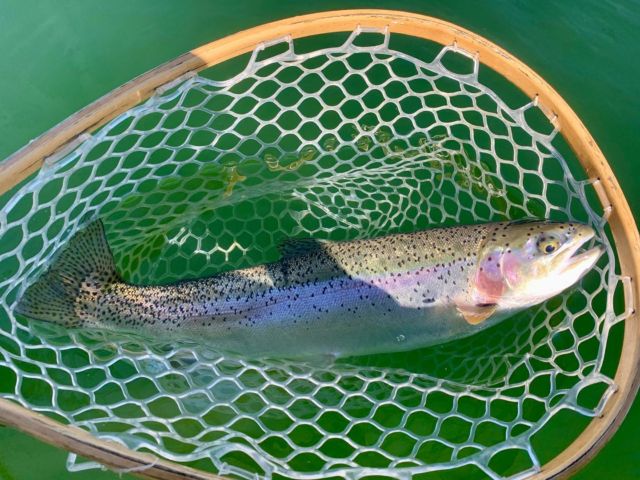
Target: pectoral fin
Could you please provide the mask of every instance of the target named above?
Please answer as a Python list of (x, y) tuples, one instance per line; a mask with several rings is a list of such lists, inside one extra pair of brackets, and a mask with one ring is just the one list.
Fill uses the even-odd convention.
[(480, 305), (458, 305), (457, 308), (458, 311), (468, 323), (472, 325), (476, 325), (484, 321), (488, 318), (495, 312), (497, 308), (497, 304), (484, 304)]

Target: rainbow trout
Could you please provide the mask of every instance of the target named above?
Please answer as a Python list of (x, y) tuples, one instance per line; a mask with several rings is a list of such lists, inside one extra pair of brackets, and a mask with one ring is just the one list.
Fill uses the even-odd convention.
[(69, 327), (92, 327), (143, 332), (147, 334), (189, 338), (210, 344), (221, 350), (256, 356), (351, 355), (412, 349), (470, 335), (521, 310), (547, 300), (577, 282), (595, 263), (604, 250), (598, 246), (579, 254), (578, 249), (595, 235), (591, 228), (583, 224), (527, 221), (432, 229), (409, 234), (390, 235), (372, 239), (343, 242), (291, 240), (283, 244), (281, 261), (219, 274), (209, 278), (161, 286), (138, 286), (126, 283), (118, 276), (101, 222), (95, 222), (75, 236), (46, 273), (26, 291), (17, 308), (26, 317), (59, 323)]

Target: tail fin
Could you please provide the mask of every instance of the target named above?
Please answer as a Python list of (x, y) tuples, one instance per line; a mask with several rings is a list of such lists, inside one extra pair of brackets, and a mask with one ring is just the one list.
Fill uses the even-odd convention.
[(71, 327), (81, 326), (87, 319), (88, 307), (97, 297), (105, 287), (120, 280), (116, 272), (114, 261), (106, 239), (102, 222), (98, 220), (87, 227), (72, 238), (45, 274), (29, 287), (17, 305), (16, 311), (27, 317), (56, 323)]

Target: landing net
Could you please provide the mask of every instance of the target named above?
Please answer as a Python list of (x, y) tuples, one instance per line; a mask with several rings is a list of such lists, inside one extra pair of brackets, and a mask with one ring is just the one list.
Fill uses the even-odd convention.
[[(340, 45), (298, 52), (289, 38), (253, 52), (243, 72), (220, 81), (202, 75), (183, 77), (81, 141), (71, 152), (48, 162), (34, 177), (0, 198), (0, 393), (30, 409), (90, 431), (93, 435), (205, 470), (241, 477), (356, 478), (372, 474), (407, 478), (418, 473), (459, 469), (469, 478), (529, 475), (552, 455), (536, 436), (553, 434), (551, 420), (560, 412), (573, 412), (582, 419), (598, 415), (615, 386), (603, 366), (610, 329), (624, 316), (614, 299), (620, 283), (605, 221), (592, 199), (590, 181), (560, 144), (553, 126), (537, 111), (535, 99), (515, 108), (478, 79), (482, 71), (474, 57), (453, 45), (426, 59), (422, 50), (403, 49), (408, 39), (379, 32), (374, 43), (361, 28)], [(328, 361), (251, 360), (217, 354), (214, 345), (172, 344), (112, 332), (70, 331), (18, 317), (12, 312), (23, 291), (45, 271), (57, 253), (80, 228), (101, 217), (121, 275), (137, 284), (157, 284), (211, 275), (220, 271), (277, 260), (279, 243), (292, 236), (344, 240), (445, 225), (476, 223), (527, 217), (578, 220), (592, 225), (607, 253), (576, 288), (472, 338), (413, 352)], [(95, 467), (70, 455), (70, 469)], [(574, 438), (579, 431), (562, 430), (562, 434)]]

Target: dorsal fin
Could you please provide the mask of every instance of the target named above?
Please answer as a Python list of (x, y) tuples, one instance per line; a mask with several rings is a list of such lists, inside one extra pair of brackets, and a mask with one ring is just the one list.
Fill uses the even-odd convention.
[(323, 246), (328, 242), (310, 238), (303, 238), (299, 239), (288, 239), (281, 243), (279, 247), (280, 252), (283, 258), (302, 256), (317, 252), (323, 249)]

